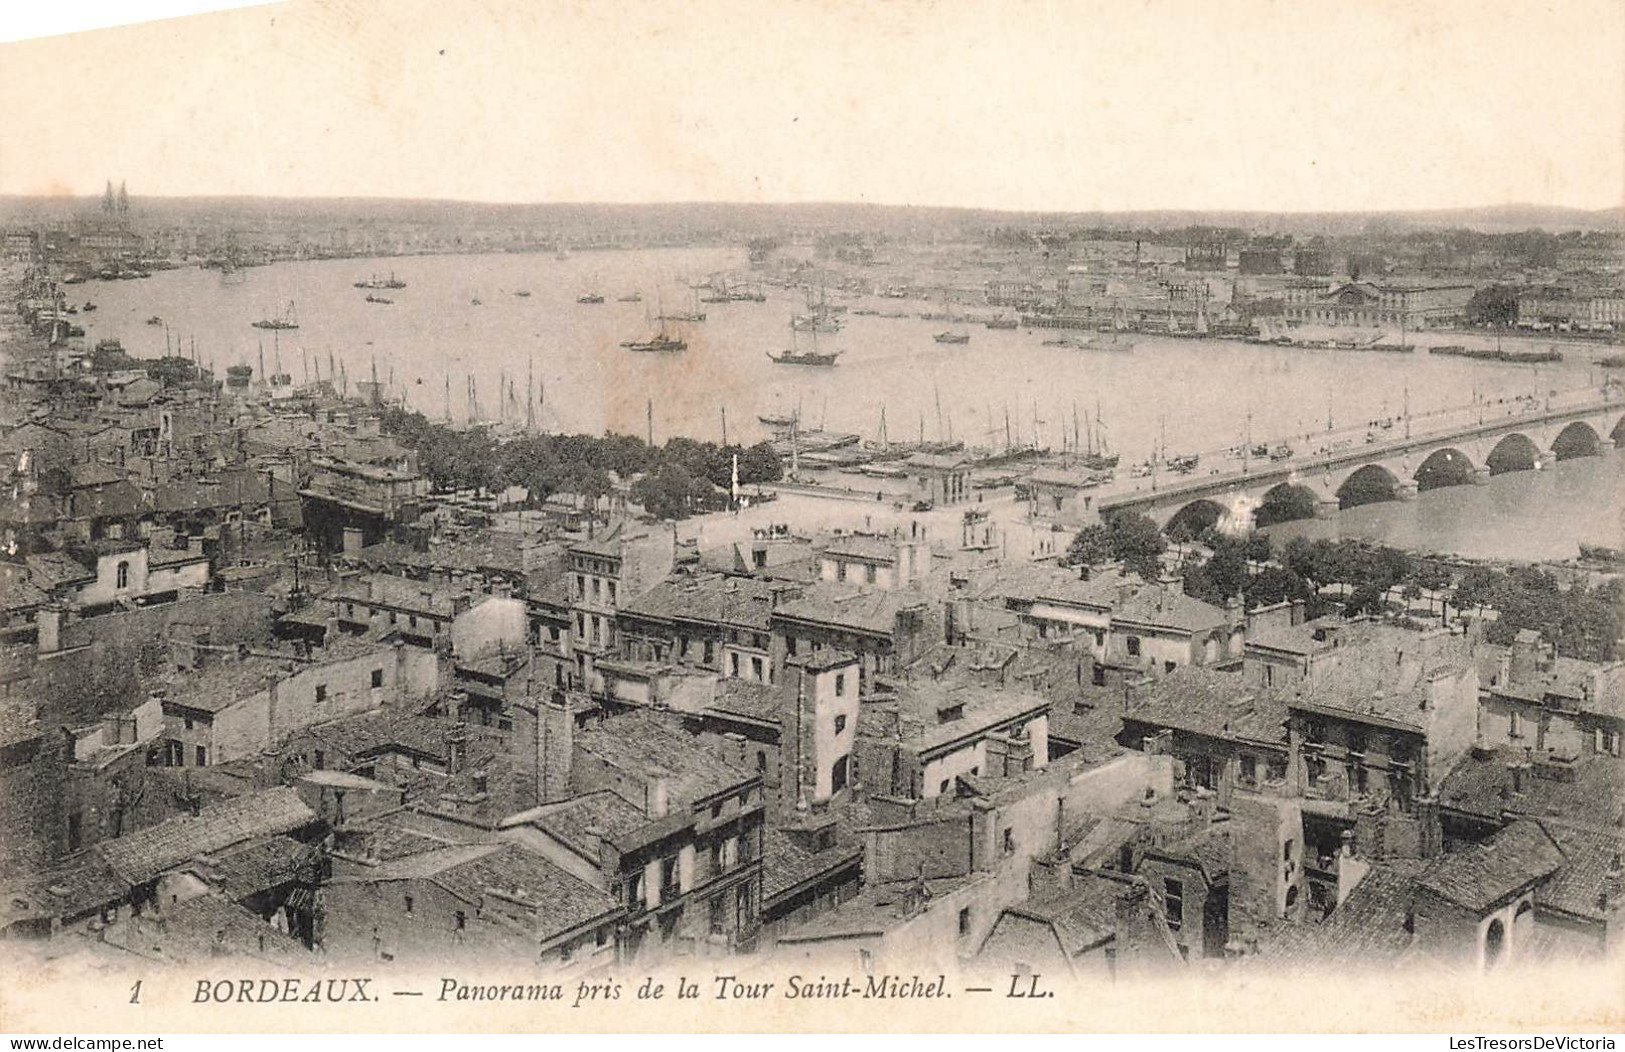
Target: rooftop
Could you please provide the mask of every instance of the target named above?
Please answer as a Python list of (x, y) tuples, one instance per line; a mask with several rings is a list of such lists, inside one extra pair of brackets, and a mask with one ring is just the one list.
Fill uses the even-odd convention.
[(636, 711), (608, 719), (579, 733), (576, 740), (579, 747), (615, 767), (642, 777), (657, 773), (670, 777), (670, 799), (691, 805), (714, 796), (734, 790), (756, 779), (756, 774), (748, 774), (727, 764), (672, 723), (646, 711)]
[(670, 576), (648, 591), (622, 606), (622, 615), (662, 620), (678, 620), (743, 628), (764, 633), (769, 630), (775, 587), (771, 582), (754, 578), (713, 574)]
[(1215, 738), (1286, 744), (1287, 702), (1281, 693), (1273, 690), (1249, 689), (1236, 676), (1199, 667), (1180, 667), (1153, 685), (1150, 695), (1131, 703), (1123, 714), (1123, 718)]
[(533, 820), (535, 825), (590, 860), (597, 861), (600, 838), (612, 840), (645, 825), (650, 821), (641, 810), (610, 790), (599, 790), (548, 807)]
[(114, 869), (132, 884), (140, 884), (190, 859), (220, 851), (255, 838), (290, 833), (313, 822), (316, 816), (291, 787), (274, 787), (204, 807), (198, 816), (182, 815), (113, 840), (102, 841), (96, 848)]
[(1496, 906), (1509, 896), (1555, 873), (1564, 866), (1566, 860), (1558, 845), (1539, 823), (1529, 820), (1518, 820), (1475, 848), (1439, 856), (1418, 876), (1418, 886), (1474, 912), (1482, 913)]
[(913, 587), (900, 590), (886, 590), (841, 584), (819, 583), (807, 586), (801, 597), (783, 603), (775, 612), (775, 617), (848, 628), (876, 635), (891, 635), (895, 628), (897, 615), (903, 610), (925, 605), (924, 593)]

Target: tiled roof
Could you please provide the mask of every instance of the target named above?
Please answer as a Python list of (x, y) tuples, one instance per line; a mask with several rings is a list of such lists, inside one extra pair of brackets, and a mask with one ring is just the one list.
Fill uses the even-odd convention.
[(536, 818), (534, 824), (588, 858), (596, 861), (598, 854), (597, 838), (588, 831), (594, 831), (603, 838), (613, 839), (647, 824), (649, 820), (641, 810), (610, 790), (602, 790), (576, 797), (548, 809)]
[(402, 749), (436, 757), (447, 756), (450, 733), (455, 725), (449, 721), (386, 708), (308, 728), (304, 733), (314, 736), (331, 746), (337, 754), (355, 759), (374, 753)]
[(1468, 850), (1444, 855), (1434, 860), (1418, 878), (1418, 886), (1475, 912), (1487, 910), (1509, 895), (1558, 871), (1566, 863), (1563, 854), (1555, 842), (1539, 824), (1531, 820), (1520, 820), (1505, 828), (1488, 841)]
[(0, 575), (0, 612), (19, 613), (40, 606), (49, 600), (48, 595), (32, 584), (23, 573)]
[(1304, 701), (1316, 706), (1344, 711), (1356, 716), (1368, 714), (1417, 728), (1423, 727), (1429, 677), (1472, 669), (1471, 645), (1463, 636), (1449, 637), (1428, 653), (1422, 640), (1413, 634), (1409, 638), (1379, 637), (1363, 645), (1338, 648), (1336, 660), (1317, 661), (1315, 673), (1304, 687)]
[(93, 851), (84, 851), (57, 862), (48, 869), (9, 880), (0, 886), (0, 927), (28, 918), (70, 917), (83, 914), (122, 900), (130, 890), (130, 882), (121, 877), (101, 855)]
[(1149, 696), (1132, 702), (1122, 718), (1222, 739), (1241, 739), (1286, 744), (1287, 702), (1277, 691), (1246, 687), (1237, 676), (1197, 667), (1182, 667), (1155, 683)]
[(197, 856), (213, 853), (258, 837), (285, 834), (304, 827), (315, 820), (315, 814), (291, 787), (275, 787), (205, 807), (198, 816), (182, 815), (116, 839), (101, 842), (96, 848), (118, 873), (135, 885), (144, 882), (171, 868)]
[(285, 662), (257, 656), (238, 658), (228, 656), (195, 670), (172, 672), (164, 680), (166, 687), (165, 703), (211, 713), (217, 713), (261, 692), (288, 675)]
[(899, 610), (924, 605), (925, 595), (917, 589), (889, 590), (838, 584), (822, 583), (809, 586), (800, 598), (784, 602), (774, 616), (851, 629), (877, 635), (892, 635)]
[(707, 709), (721, 713), (759, 721), (777, 723), (782, 717), (777, 688), (751, 680), (733, 677), (724, 677), (718, 681), (715, 695)]
[[(1617, 911), (1622, 893), (1619, 873), (1614, 871), (1625, 847), (1625, 836), (1618, 831), (1607, 831), (1580, 827), (1557, 821), (1541, 821), (1540, 825), (1561, 851), (1565, 860), (1564, 866), (1537, 890), (1536, 901), (1541, 906), (1577, 916), (1600, 921)], [(1604, 905), (1605, 893), (1612, 909)]]
[(1525, 761), (1524, 750), (1505, 747), (1493, 751), (1468, 753), (1447, 776), (1440, 787), (1440, 802), (1444, 807), (1495, 820), (1506, 814), (1555, 818), (1602, 827), (1618, 827), (1625, 816), (1625, 760), (1607, 755), (1591, 755), (1576, 761), (1568, 772), (1574, 780), (1545, 776), (1538, 763), (1525, 772), (1521, 791), (1513, 792), (1513, 777), (1508, 765)]
[[(916, 700), (916, 712), (939, 712), (956, 704), (964, 704), (964, 715), (947, 722), (927, 726), (909, 743), (922, 754), (947, 746), (961, 738), (986, 734), (1001, 725), (1029, 714), (1046, 713), (1051, 703), (1038, 695), (1009, 689), (993, 692), (968, 686), (942, 694), (933, 691), (937, 684), (910, 683), (904, 686), (903, 694), (924, 692), (925, 697)], [(932, 707), (928, 710), (919, 707), (922, 703)]]
[(770, 905), (774, 898), (792, 890), (802, 883), (861, 859), (863, 852), (862, 840), (839, 836), (831, 847), (818, 851), (806, 849), (791, 835), (781, 830), (769, 828), (763, 836), (763, 893), (764, 906)]
[(1414, 935), (1406, 929), (1417, 885), (1417, 875), (1426, 864), (1420, 860), (1390, 859), (1375, 862), (1349, 895), (1322, 924), (1297, 924), (1281, 928), (1277, 937), (1263, 945), (1258, 961), (1268, 967), (1287, 965), (1297, 968), (1340, 968), (1347, 965), (1378, 965), (1395, 963), (1411, 949)]
[(1051, 926), (1067, 955), (1072, 958), (1115, 935), (1117, 902), (1122, 884), (1090, 873), (1076, 885), (1055, 896), (1037, 900), (1006, 912), (1027, 917)]
[(208, 882), (230, 898), (239, 900), (294, 880), (300, 868), (312, 857), (314, 848), (287, 836), (270, 836), (257, 839), (204, 859), (198, 868)]
[(691, 804), (742, 785), (757, 777), (734, 768), (710, 752), (678, 727), (650, 713), (639, 711), (611, 718), (578, 734), (576, 745), (611, 765), (643, 775), (652, 770), (664, 771), (670, 778), (670, 799)]
[(541, 856), (514, 845), (504, 846), (442, 870), (430, 878), (452, 894), (472, 904), (478, 904), (486, 893), (495, 893), (510, 897), (533, 909), (542, 928), (535, 933), (544, 939), (576, 928), (614, 912), (618, 907), (613, 897), (560, 868)]
[(244, 956), (285, 961), (312, 957), (303, 945), (241, 906), (215, 895), (205, 894), (163, 907), (161, 926), (145, 916), (107, 927), (104, 940), (133, 954), (150, 959), (177, 962), (202, 962), (218, 956)]
[(1225, 611), (1213, 605), (1186, 595), (1179, 589), (1152, 585), (1139, 589), (1127, 599), (1117, 604), (1113, 611), (1113, 622), (1137, 624), (1183, 632), (1198, 633), (1222, 627), (1226, 624)]
[(455, 604), (460, 598), (478, 602), (477, 594), (466, 588), (456, 588), (384, 573), (375, 573), (342, 583), (326, 596), (333, 600), (385, 606), (420, 614), (425, 613), (448, 618), (453, 616)]
[(65, 584), (86, 582), (95, 580), (95, 572), (65, 552), (53, 552), (29, 555), (26, 560), (34, 583), (39, 587), (49, 592)]
[(670, 577), (624, 605), (621, 612), (625, 615), (663, 620), (676, 620), (743, 628), (764, 633), (769, 630), (774, 588), (770, 582), (746, 577), (708, 574)]

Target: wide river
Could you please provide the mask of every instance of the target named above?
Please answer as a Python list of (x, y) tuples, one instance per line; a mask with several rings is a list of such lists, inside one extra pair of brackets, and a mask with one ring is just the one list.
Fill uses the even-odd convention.
[[(546, 255), (501, 254), (286, 263), (246, 270), (237, 282), (194, 268), (155, 273), (151, 279), (72, 286), (73, 298), (95, 300), (98, 311), (78, 316), (90, 339), (117, 337), (135, 356), (152, 357), (193, 342), (205, 362), (274, 367), (278, 359), (296, 381), (327, 372), (330, 353), (354, 383), (376, 366), (380, 379), (394, 378), (412, 407), (434, 417), (466, 418), (472, 376), (482, 419), (498, 418), (502, 377), (514, 380), (519, 403), (505, 409), (510, 419), (523, 419), (527, 371), (533, 370), (545, 428), (645, 435), (651, 412), (656, 442), (677, 435), (717, 440), (724, 409), (731, 442), (767, 437), (758, 415), (800, 411), (804, 425), (877, 437), (883, 410), (891, 439), (949, 437), (995, 446), (1012, 437), (1054, 446), (1099, 407), (1105, 441), (1129, 462), (1146, 458), (1161, 442), (1172, 453), (1213, 451), (1243, 440), (1287, 439), (1368, 421), (1462, 404), (1586, 385), (1600, 377), (1592, 362), (1611, 349), (1566, 345), (1562, 363), (1537, 367), (1434, 356), (1275, 348), (1228, 341), (1135, 337), (1131, 352), (1043, 347), (1057, 332), (987, 330), (973, 324), (968, 345), (938, 345), (931, 336), (946, 326), (915, 317), (938, 303), (840, 298), (851, 309), (906, 310), (907, 319), (847, 314), (844, 331), (819, 339), (819, 348), (841, 350), (838, 368), (778, 366), (766, 357), (790, 346), (789, 317), (806, 307), (801, 291), (767, 288), (767, 303), (702, 304), (706, 322), (672, 325), (690, 344), (683, 354), (633, 354), (619, 345), (651, 332), (650, 314), (695, 309), (691, 285), (715, 272), (743, 273), (742, 250), (706, 248)], [(1407, 506), (1355, 509), (1326, 526), (1347, 533), (1372, 519), (1372, 532), (1411, 546), (1530, 557), (1530, 547), (1548, 542), (1572, 556), (1575, 538), (1606, 543), (1620, 533), (1620, 459), (1568, 461), (1535, 482), (1514, 474), (1481, 487), (1429, 493)], [(371, 304), (353, 282), (392, 273), (408, 287), (375, 293), (394, 303)], [(250, 322), (283, 313), (292, 303), (300, 328), (273, 334)], [(1502, 510), (1524, 526), (1513, 528), (1494, 511), (1444, 511), (1463, 501)], [(1482, 342), (1452, 334), (1423, 334), (1418, 344)], [(576, 303), (589, 290), (606, 297), (600, 306)], [(1550, 530), (1553, 518), (1576, 522), (1575, 530)], [(636, 291), (642, 303), (616, 301)]]

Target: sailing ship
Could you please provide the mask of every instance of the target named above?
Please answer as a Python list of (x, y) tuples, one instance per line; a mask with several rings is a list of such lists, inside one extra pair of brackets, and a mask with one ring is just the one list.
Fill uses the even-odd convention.
[(387, 279), (381, 279), (375, 274), (365, 281), (358, 281), (354, 283), (354, 288), (368, 290), (390, 290), (406, 288), (406, 283), (396, 278), (392, 271)]
[(706, 321), (706, 312), (699, 310), (698, 296), (696, 292), (693, 309), (687, 312), (666, 313), (662, 310), (657, 316), (657, 320), (695, 323)]
[(794, 336), (795, 331), (792, 326), (792, 347), (776, 356), (769, 351), (767, 355), (771, 361), (780, 364), (822, 367), (834, 367), (842, 351), (820, 351), (817, 347), (815, 334), (812, 349), (802, 350), (796, 347)]
[[(935, 334), (933, 338), (937, 344), (958, 345), (968, 344), (970, 339), (968, 331), (962, 327), (957, 331), (951, 328)], [(950, 310), (947, 296), (945, 291), (943, 301), (943, 315), (951, 322), (957, 320), (955, 316)]]
[(1096, 410), (1087, 434), (1087, 447), (1082, 458), (1083, 465), (1090, 470), (1099, 471), (1109, 471), (1116, 468), (1120, 459), (1120, 454), (1108, 452), (1105, 439), (1101, 433), (1102, 427), (1100, 408), (1097, 400)]
[(146, 324), (150, 326), (159, 326), (163, 324), (163, 321), (161, 317), (157, 315), (153, 315), (146, 319)]
[(605, 297), (594, 288), (590, 288), (576, 298), (579, 304), (592, 304), (590, 305), (603, 304), (605, 301)]
[(1005, 316), (992, 317), (985, 320), (984, 324), (987, 329), (994, 330), (1014, 330), (1018, 328), (1019, 324), (1018, 319)]
[(816, 300), (810, 285), (806, 288), (807, 304), (807, 313), (792, 316), (792, 330), (799, 332), (832, 334), (840, 331), (841, 323), (837, 315), (844, 311), (827, 303), (827, 289), (820, 284)]
[(299, 328), (293, 302), (289, 301), (284, 314), (267, 319), (256, 320), (252, 323), (253, 327), (269, 330), (291, 330)]
[(687, 349), (686, 341), (668, 334), (665, 327), (664, 315), (658, 321), (655, 333), (649, 339), (638, 341), (625, 341), (620, 345), (626, 349), (636, 352), (680, 352)]
[(531, 296), (531, 292), (527, 289), (522, 289), (518, 290), (515, 290), (514, 295), (520, 298), (528, 298)]
[(394, 302), (391, 298), (382, 297), (369, 293), (365, 298), (365, 302), (377, 304), (391, 304)]
[(87, 300), (82, 307), (83, 312), (92, 312), (97, 309), (97, 305), (93, 302)]

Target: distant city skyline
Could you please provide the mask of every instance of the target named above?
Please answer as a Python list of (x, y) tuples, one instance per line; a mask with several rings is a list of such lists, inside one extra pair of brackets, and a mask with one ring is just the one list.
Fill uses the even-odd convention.
[(1345, 212), (1434, 210), (1522, 203), (1593, 210), (1620, 206), (1625, 179), (1625, 79), (1625, 8), (1605, 0), (1570, 0), (1547, 10), (1511, 3), (1372, 4), (1154, 1), (1147, 4), (1062, 8), (1017, 0), (996, 4), (772, 5), (706, 0), (696, 4), (478, 5), (484, 17), (417, 0), (394, 3), (280, 4), (0, 46), (0, 105), (7, 110), (7, 148), (0, 152), (0, 195), (100, 195), (105, 179), (128, 181), (133, 195), (411, 198), (492, 203), (860, 203), (1043, 212), (1225, 211)]

